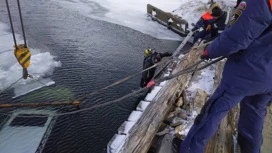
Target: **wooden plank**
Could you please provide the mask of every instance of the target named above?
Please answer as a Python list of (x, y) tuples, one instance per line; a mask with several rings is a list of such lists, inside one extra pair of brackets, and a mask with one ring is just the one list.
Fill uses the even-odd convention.
[[(158, 130), (160, 125), (164, 118), (179, 96), (176, 96), (184, 89), (185, 85), (188, 81), (192, 74), (186, 74), (173, 79), (168, 82), (166, 86), (163, 87), (146, 109), (141, 118), (137, 122), (133, 128), (130, 132), (127, 140), (122, 151), (124, 153), (143, 153), (147, 152), (152, 142), (152, 140)], [(185, 56), (179, 65), (177, 65), (177, 72), (185, 68), (194, 62), (199, 60), (199, 57), (203, 50), (203, 48), (197, 48), (199, 49), (192, 50)]]

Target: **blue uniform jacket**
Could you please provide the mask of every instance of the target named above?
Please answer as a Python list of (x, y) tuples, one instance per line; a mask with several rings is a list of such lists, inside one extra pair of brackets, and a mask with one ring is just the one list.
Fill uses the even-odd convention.
[(245, 90), (249, 94), (253, 94), (271, 92), (272, 86), (272, 14), (271, 10), (272, 6), (270, 5), (269, 0), (248, 0), (245, 2), (242, 1), (243, 5), (239, 6), (231, 19), (232, 24), (227, 26), (222, 34), (214, 40), (212, 44), (208, 46), (208, 56), (212, 58), (223, 56), (229, 57), (228, 58), (224, 68), (222, 83), (228, 88), (235, 91), (235, 89), (241, 89), (239, 91)]

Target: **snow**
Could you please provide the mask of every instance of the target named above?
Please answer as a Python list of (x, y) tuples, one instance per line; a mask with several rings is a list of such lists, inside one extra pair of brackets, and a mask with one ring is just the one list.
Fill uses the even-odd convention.
[[(75, 0), (71, 1), (63, 0), (53, 0), (59, 5), (78, 12), (85, 16), (95, 19), (113, 23), (125, 26), (160, 39), (182, 40), (182, 38), (178, 35), (161, 25), (147, 17), (147, 13), (146, 9), (148, 3), (166, 12), (169, 12), (179, 16), (188, 21), (190, 27), (192, 23), (196, 23), (200, 17), (208, 8), (210, 4), (206, 4), (211, 0), (139, 0), (135, 1), (121, 0)], [(223, 9), (227, 11), (227, 7), (234, 6), (236, 2), (235, 0), (219, 0), (215, 2), (220, 3)]]
[[(14, 56), (13, 49), (14, 51), (13, 44), (13, 38), (8, 25), (0, 22), (0, 44), (1, 48), (0, 53), (0, 91), (5, 89), (21, 77), (22, 77), (22, 67), (18, 63)], [(55, 67), (60, 67), (61, 65), (60, 61), (56, 61), (54, 56), (53, 56), (48, 52), (42, 52), (38, 49), (32, 48), (29, 45), (29, 49), (32, 53), (30, 66), (28, 69), (29, 74), (32, 74), (34, 78), (44, 83), (44, 84), (51, 85), (55, 83), (52, 79), (47, 77), (48, 76), (52, 75), (53, 71)], [(29, 78), (26, 80), (22, 80), (13, 86), (14, 90), (14, 97), (17, 97), (41, 88), (45, 85), (39, 84), (34, 80)], [(16, 34), (17, 44), (22, 44), (24, 39), (18, 34)]]
[(65, 7), (78, 12), (85, 16), (95, 19), (113, 23), (116, 24), (125, 26), (133, 29), (150, 35), (157, 38), (164, 39), (180, 40), (181, 38), (179, 35), (169, 30), (165, 27), (153, 21), (147, 17), (147, 4), (150, 4), (163, 10), (164, 11), (172, 12), (175, 9), (180, 5), (180, 0), (137, 0), (133, 1), (123, 0), (84, 0), (86, 1), (78, 0), (69, 1), (63, 0), (53, 0), (58, 4)]
[(126, 135), (121, 135), (115, 134), (115, 135), (111, 144), (110, 147), (111, 152), (116, 153), (114, 152), (118, 152), (121, 148), (121, 147), (125, 142)]
[(170, 73), (166, 73), (165, 72), (164, 77), (170, 76)]
[(186, 90), (190, 95), (190, 97), (194, 97), (196, 89), (200, 89), (203, 90), (209, 95), (211, 94), (214, 82), (215, 68), (216, 65), (214, 64), (200, 71), (200, 75), (197, 76), (196, 80), (192, 82)]
[(160, 83), (160, 84), (158, 85), (163, 87), (167, 82), (168, 81), (164, 81)]
[(158, 86), (155, 86), (150, 93), (149, 92), (145, 98), (145, 101), (152, 101), (157, 94), (160, 90), (162, 87)]
[[(209, 9), (210, 4), (207, 3), (211, 1), (209, 0), (181, 0), (181, 4), (180, 7), (176, 9), (173, 13), (174, 14), (175, 14), (182, 17), (183, 18), (189, 23), (190, 28), (192, 28), (191, 24), (194, 23), (196, 23), (204, 12)], [(227, 11), (229, 7), (232, 7), (236, 5), (236, 0), (227, 0), (229, 1), (223, 0), (216, 0), (215, 2), (220, 4), (221, 8), (226, 11)]]
[(198, 115), (196, 111), (193, 111), (192, 114), (191, 118), (190, 116), (189, 119), (186, 123), (181, 131), (179, 131), (179, 134), (182, 135), (186, 136), (191, 128), (197, 115)]
[(151, 102), (144, 101), (140, 101), (140, 102), (137, 107), (136, 110), (140, 111), (144, 111), (150, 103)]
[(128, 134), (128, 133), (133, 126), (135, 125), (135, 122), (127, 122), (126, 120), (124, 130), (123, 132), (126, 134)]
[(128, 121), (132, 121), (137, 122), (137, 121), (141, 116), (143, 112), (139, 111), (133, 111), (128, 118)]

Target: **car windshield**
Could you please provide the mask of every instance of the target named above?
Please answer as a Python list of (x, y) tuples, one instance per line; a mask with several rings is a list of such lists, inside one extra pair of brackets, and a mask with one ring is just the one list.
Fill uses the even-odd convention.
[(46, 115), (40, 114), (21, 114), (17, 116), (11, 121), (10, 126), (36, 126), (43, 127), (47, 121), (48, 117)]

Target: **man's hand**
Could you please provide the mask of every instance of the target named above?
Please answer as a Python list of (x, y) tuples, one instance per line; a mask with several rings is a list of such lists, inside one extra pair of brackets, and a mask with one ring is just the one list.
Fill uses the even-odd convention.
[(154, 84), (155, 86), (155, 81), (153, 80), (149, 82), (146, 87), (149, 88), (153, 86)]
[(199, 29), (195, 27), (194, 28), (193, 27), (191, 31), (194, 32)]
[(211, 25), (210, 23), (206, 28), (206, 31), (210, 31), (212, 26)]
[(206, 49), (200, 57), (200, 58), (205, 60), (209, 60), (210, 58), (208, 55), (208, 50)]

